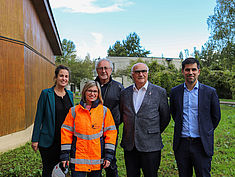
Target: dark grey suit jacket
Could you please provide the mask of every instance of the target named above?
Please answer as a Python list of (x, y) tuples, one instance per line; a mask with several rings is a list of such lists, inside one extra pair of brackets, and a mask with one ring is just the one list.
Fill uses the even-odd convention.
[[(199, 131), (200, 135), (203, 146), (205, 151), (208, 156), (212, 156), (213, 154), (214, 136), (214, 131), (215, 129), (218, 125), (221, 118), (220, 106), (218, 97), (215, 89), (206, 85), (199, 83), (198, 100), (198, 111)], [(183, 120), (183, 102), (184, 88), (183, 84), (182, 84), (172, 88), (170, 95), (170, 108), (172, 116), (175, 122), (174, 132), (173, 149), (175, 151), (177, 150), (179, 145), (181, 136)]]
[(121, 145), (125, 150), (130, 151), (135, 147), (138, 151), (145, 152), (150, 152), (157, 151), (161, 150), (163, 146), (162, 141), (161, 134), (165, 129), (169, 123), (170, 119), (170, 116), (166, 90), (158, 86), (154, 85), (149, 82), (149, 84), (146, 92), (141, 106), (138, 112), (136, 114), (134, 109), (133, 100), (133, 85), (125, 89), (121, 92), (120, 105), (121, 120), (124, 124), (123, 129), (123, 133)]

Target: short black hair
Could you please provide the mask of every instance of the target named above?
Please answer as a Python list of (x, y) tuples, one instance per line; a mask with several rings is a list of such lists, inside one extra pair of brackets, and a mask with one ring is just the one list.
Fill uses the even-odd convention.
[(199, 69), (200, 68), (200, 64), (198, 60), (192, 57), (188, 58), (186, 58), (182, 63), (182, 69), (184, 70), (186, 64), (192, 64), (197, 63), (197, 68)]

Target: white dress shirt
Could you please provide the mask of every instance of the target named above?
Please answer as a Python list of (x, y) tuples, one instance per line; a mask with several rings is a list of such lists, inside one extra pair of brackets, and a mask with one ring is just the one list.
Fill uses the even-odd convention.
[(141, 88), (138, 90), (135, 85), (134, 83), (133, 88), (133, 102), (135, 110), (136, 114), (137, 113), (143, 101), (148, 85), (148, 80), (145, 85)]

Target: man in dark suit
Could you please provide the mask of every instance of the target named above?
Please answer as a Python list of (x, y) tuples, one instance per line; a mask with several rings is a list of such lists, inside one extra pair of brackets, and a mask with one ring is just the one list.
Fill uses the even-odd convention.
[(138, 63), (133, 66), (131, 70), (134, 84), (125, 89), (121, 92), (120, 105), (121, 120), (122, 120), (124, 124), (123, 129), (123, 133), (121, 145), (124, 149), (124, 155), (127, 174), (127, 177), (140, 177), (140, 169), (141, 167), (145, 177), (156, 177), (158, 169), (160, 164), (161, 156), (161, 150), (163, 146), (161, 134), (165, 129), (169, 123), (170, 119), (170, 115), (168, 103), (167, 98), (166, 90), (158, 86), (154, 85), (148, 81), (148, 68), (146, 64), (142, 63)]
[(206, 177), (210, 176), (211, 164), (212, 157), (213, 153), (214, 135), (214, 129), (218, 126), (221, 116), (219, 101), (216, 91), (214, 88), (199, 83), (198, 78), (200, 72), (199, 61), (194, 58), (186, 58), (182, 63), (182, 73), (185, 79), (185, 83), (172, 88), (170, 95), (170, 108), (172, 116), (175, 122), (174, 133), (173, 148), (179, 172), (179, 177), (191, 177), (193, 173), (193, 166), (197, 177)]

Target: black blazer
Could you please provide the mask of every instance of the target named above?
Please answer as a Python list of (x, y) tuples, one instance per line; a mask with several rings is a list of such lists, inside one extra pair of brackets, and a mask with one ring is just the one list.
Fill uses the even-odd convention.
[[(221, 118), (220, 106), (218, 97), (215, 89), (206, 85), (199, 83), (198, 100), (198, 111), (199, 131), (200, 135), (203, 146), (205, 151), (208, 156), (212, 156), (213, 154), (214, 138), (214, 131), (217, 126), (218, 125)], [(173, 150), (176, 151), (180, 142), (181, 133), (182, 131), (183, 109), (183, 105), (184, 85), (182, 84), (171, 89), (170, 98), (170, 109), (174, 122), (175, 120), (174, 135), (173, 146)]]
[(148, 88), (147, 89), (142, 103), (138, 112), (136, 114), (134, 109), (133, 100), (133, 85), (125, 89), (121, 92), (120, 105), (121, 120), (124, 124), (123, 129), (123, 133), (121, 145), (124, 149), (124, 150), (131, 151), (135, 146), (138, 151), (145, 152), (151, 152), (161, 150), (163, 146), (162, 141), (161, 134), (165, 129), (169, 123), (170, 119), (170, 113), (167, 99), (166, 90), (158, 86), (154, 85), (149, 82)]

